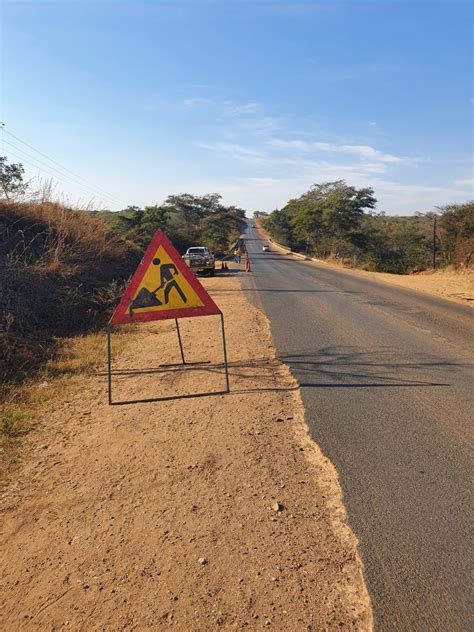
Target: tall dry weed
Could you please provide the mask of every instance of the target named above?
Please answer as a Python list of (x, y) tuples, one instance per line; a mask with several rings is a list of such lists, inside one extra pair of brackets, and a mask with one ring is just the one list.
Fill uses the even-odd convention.
[(136, 247), (115, 233), (102, 220), (80, 211), (44, 199), (37, 202), (14, 202), (0, 201), (0, 379), (11, 381), (23, 379), (55, 353), (57, 338), (84, 332), (101, 326), (108, 318), (123, 289), (123, 285), (139, 261), (140, 255)]

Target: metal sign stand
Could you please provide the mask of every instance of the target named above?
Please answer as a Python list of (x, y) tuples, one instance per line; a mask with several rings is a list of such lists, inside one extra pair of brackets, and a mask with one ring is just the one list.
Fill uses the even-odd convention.
[(111, 361), (111, 328), (110, 323), (107, 327), (107, 354), (108, 376), (108, 404), (112, 406), (112, 384)]
[[(111, 363), (112, 359), (111, 340), (112, 329), (110, 323), (107, 327), (107, 366), (108, 388), (108, 404), (113, 405), (112, 396), (112, 376)], [(226, 393), (230, 393), (230, 388), (228, 364), (226, 343), (224, 321), (224, 317), (221, 311), (220, 315), (224, 362), (226, 382)], [(181, 356), (183, 365), (190, 364), (185, 362), (185, 357), (178, 321), (178, 319), (175, 319)], [(160, 401), (158, 397), (156, 401)]]
[(224, 322), (224, 317), (222, 311), (220, 315), (221, 319), (221, 327), (223, 344), (224, 360), (226, 379), (226, 392), (229, 393), (230, 391), (229, 379), (228, 366), (227, 354), (226, 345), (225, 333)]
[(185, 360), (183, 347), (179, 328), (178, 319), (175, 319), (179, 343), (182, 361), (183, 364), (186, 364)]

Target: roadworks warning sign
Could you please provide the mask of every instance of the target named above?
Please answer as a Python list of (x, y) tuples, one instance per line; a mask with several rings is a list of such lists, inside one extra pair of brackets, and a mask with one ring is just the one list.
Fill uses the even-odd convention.
[(156, 320), (220, 314), (220, 310), (162, 231), (157, 231), (154, 236), (142, 260), (132, 278), (121, 300), (110, 321), (110, 325), (115, 325)]

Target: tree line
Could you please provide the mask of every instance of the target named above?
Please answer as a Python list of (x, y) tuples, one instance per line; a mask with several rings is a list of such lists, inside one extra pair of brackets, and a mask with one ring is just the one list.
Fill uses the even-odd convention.
[[(297, 251), (304, 252), (323, 258), (336, 258), (370, 270), (400, 273), (408, 273), (433, 267), (434, 257), (438, 266), (470, 267), (473, 263), (474, 241), (474, 200), (461, 204), (452, 204), (438, 209), (438, 213), (419, 213), (412, 216), (390, 216), (375, 210), (377, 202), (372, 187), (358, 189), (341, 180), (314, 185), (299, 197), (291, 200), (283, 207), (263, 216), (263, 224), (273, 238)], [(163, 203), (145, 207), (131, 206), (118, 212), (100, 211), (92, 212), (104, 219), (119, 233), (142, 248), (146, 247), (157, 228), (165, 231), (180, 252), (194, 245), (206, 245), (218, 255), (226, 253), (230, 245), (241, 233), (245, 217), (245, 211), (234, 206), (225, 206), (220, 195), (216, 193), (199, 196), (186, 193), (178, 195), (170, 195)], [(29, 185), (23, 181), (24, 170), (22, 164), (8, 164), (6, 157), (0, 157), (0, 191), (6, 199), (24, 194)]]
[(104, 217), (122, 235), (142, 247), (146, 247), (157, 229), (163, 230), (181, 253), (189, 247), (203, 245), (208, 247), (218, 255), (227, 253), (230, 245), (241, 234), (245, 220), (245, 211), (234, 206), (225, 206), (222, 202), (222, 196), (216, 193), (199, 196), (186, 193), (168, 196), (164, 203), (145, 207), (131, 206), (119, 212), (97, 211), (96, 215)]
[(322, 258), (335, 258), (369, 270), (404, 274), (433, 267), (434, 256), (438, 266), (470, 267), (473, 262), (474, 240), (474, 201), (449, 205), (439, 209), (439, 214), (429, 213), (410, 216), (389, 216), (375, 211), (377, 201), (371, 187), (357, 189), (342, 180), (314, 185), (298, 198), (292, 199), (282, 208), (268, 215), (262, 214), (262, 224), (273, 238), (296, 251), (303, 252)]

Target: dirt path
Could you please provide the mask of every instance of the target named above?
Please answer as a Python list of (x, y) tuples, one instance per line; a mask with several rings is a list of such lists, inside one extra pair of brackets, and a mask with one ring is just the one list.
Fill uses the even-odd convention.
[[(287, 368), (277, 360), (266, 318), (246, 301), (235, 276), (205, 280), (205, 284), (226, 315), (232, 394), (107, 407), (104, 376), (87, 379), (81, 392), (58, 404), (32, 437), (33, 449), (17, 484), (8, 488), (3, 507), (1, 628), (5, 630), (162, 630), (205, 631), (217, 629), (338, 630), (371, 630), (372, 614), (353, 535), (347, 525), (335, 470), (307, 436), (299, 394)], [(181, 368), (160, 366), (180, 359), (173, 321), (140, 326), (130, 333), (133, 344), (115, 363), (115, 399), (133, 399), (221, 390), (224, 386), (218, 316), (180, 321), (188, 361), (209, 359), (212, 363)]]

